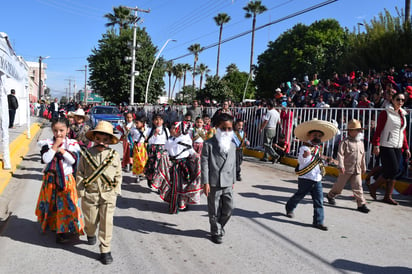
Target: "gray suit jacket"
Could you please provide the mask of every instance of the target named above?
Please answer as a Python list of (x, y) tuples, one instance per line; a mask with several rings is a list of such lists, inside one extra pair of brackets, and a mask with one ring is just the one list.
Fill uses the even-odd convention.
[(236, 177), (236, 148), (234, 143), (231, 143), (230, 151), (226, 154), (221, 152), (217, 139), (214, 137), (204, 142), (201, 158), (201, 181), (202, 185), (209, 184), (213, 187), (227, 187), (231, 186), (235, 183)]

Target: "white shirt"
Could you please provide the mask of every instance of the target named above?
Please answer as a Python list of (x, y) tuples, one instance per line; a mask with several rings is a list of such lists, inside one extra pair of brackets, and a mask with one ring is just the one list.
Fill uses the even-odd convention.
[(134, 127), (130, 129), (130, 134), (132, 138), (133, 143), (135, 142), (144, 143), (145, 141), (145, 132), (140, 133), (138, 129)]
[(192, 145), (192, 141), (189, 135), (187, 134), (185, 135), (181, 134), (181, 135), (177, 137), (173, 137), (167, 140), (165, 147), (167, 150), (170, 156), (174, 157), (177, 155), (179, 155), (175, 158), (178, 159), (186, 158), (195, 153), (195, 151), (191, 148), (187, 150), (187, 147), (183, 145), (179, 144), (179, 142), (190, 146)]
[[(167, 136), (170, 136), (170, 133), (168, 129), (166, 127), (164, 131), (164, 129), (163, 127), (159, 127), (160, 129), (159, 133), (157, 136), (154, 132), (153, 135), (148, 139), (148, 143), (149, 145), (154, 144), (158, 145), (161, 144), (165, 144), (167, 140), (165, 130), (167, 132)], [(149, 136), (152, 129), (153, 128), (149, 128), (144, 132), (145, 136)], [(154, 131), (156, 130), (155, 128)]]
[(268, 121), (266, 128), (276, 128), (277, 125), (280, 119), (280, 115), (278, 111), (275, 109), (270, 109), (263, 118), (264, 121)]
[[(37, 143), (41, 147), (45, 146), (43, 145), (48, 145), (49, 149), (47, 152), (42, 155), (42, 160), (43, 158), (44, 163), (48, 164), (52, 161), (56, 153), (57, 152), (50, 148), (53, 146), (53, 140), (47, 139), (46, 140), (42, 140)], [(73, 165), (75, 164), (75, 160), (73, 157), (70, 153), (65, 152), (63, 155), (63, 163), (64, 175), (68, 175), (73, 173)], [(80, 152), (80, 148), (76, 140), (72, 139), (66, 138), (64, 142), (62, 144), (60, 148), (62, 148), (67, 151), (73, 152), (78, 154)]]
[[(307, 146), (300, 146), (298, 157), (299, 169), (302, 169), (309, 165), (313, 156), (312, 154), (305, 158), (303, 156), (304, 152), (307, 151), (311, 152), (310, 148)], [(299, 178), (306, 179), (318, 182), (322, 180), (322, 174), (319, 165), (316, 165), (312, 170), (305, 174), (301, 176), (299, 176)]]

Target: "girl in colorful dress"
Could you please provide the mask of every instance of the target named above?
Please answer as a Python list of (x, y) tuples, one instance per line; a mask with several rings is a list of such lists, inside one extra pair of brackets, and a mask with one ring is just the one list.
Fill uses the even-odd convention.
[(162, 185), (163, 181), (168, 179), (169, 173), (168, 154), (164, 147), (166, 142), (170, 135), (169, 130), (163, 125), (164, 121), (160, 113), (154, 113), (152, 117), (152, 127), (147, 129), (144, 134), (147, 136), (147, 146), (148, 160), (144, 169), (144, 173), (147, 179), (147, 183), (149, 188), (154, 187), (157, 189)]
[(206, 138), (206, 131), (203, 127), (203, 120), (201, 117), (197, 117), (195, 121), (195, 127), (192, 128), (189, 133), (190, 133), (190, 137), (192, 138), (193, 144), (193, 149), (197, 152), (195, 153), (201, 154), (203, 146), (203, 143)]
[(122, 141), (123, 147), (123, 151), (122, 168), (126, 170), (128, 172), (130, 171), (133, 164), (133, 143), (132, 138), (130, 133), (132, 128), (134, 127), (133, 118), (133, 114), (131, 113), (127, 113), (125, 117), (125, 123), (119, 124), (121, 125), (116, 126), (116, 129), (121, 133), (121, 137), (120, 140)]
[(132, 170), (134, 175), (137, 175), (136, 182), (139, 183), (140, 181), (140, 175), (144, 172), (144, 168), (147, 162), (148, 158), (145, 142), (145, 134), (144, 136), (146, 117), (144, 116), (138, 116), (135, 120), (135, 127), (132, 128), (130, 132), (133, 144), (133, 168)]
[(56, 232), (56, 243), (63, 243), (68, 241), (71, 234), (83, 235), (83, 228), (84, 226), (78, 199), (75, 180), (73, 176), (75, 172), (78, 157), (80, 152), (80, 148), (76, 140), (66, 138), (70, 124), (66, 118), (53, 119), (51, 125), (54, 137), (52, 140), (48, 139), (37, 142), (41, 148), (41, 161), (47, 164), (44, 170), (43, 182), (41, 188), (35, 212), (38, 221), (41, 225), (42, 233), (47, 229)]
[(169, 203), (169, 213), (174, 214), (182, 211), (187, 210), (188, 204), (199, 204), (200, 202), (201, 189), (200, 178), (200, 155), (196, 153), (192, 146), (192, 140), (188, 133), (191, 122), (181, 121), (183, 122), (176, 122), (174, 126), (172, 126), (171, 133), (173, 137), (167, 140), (165, 147), (168, 151), (171, 164), (169, 171), (170, 175), (170, 180), (165, 180), (160, 189), (160, 197), (165, 201)]

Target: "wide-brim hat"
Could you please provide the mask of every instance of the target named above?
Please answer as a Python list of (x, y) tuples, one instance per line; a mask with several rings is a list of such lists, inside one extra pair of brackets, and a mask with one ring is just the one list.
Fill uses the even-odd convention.
[(326, 121), (315, 119), (299, 124), (294, 130), (294, 134), (300, 141), (304, 141), (305, 142), (310, 141), (309, 138), (308, 133), (311, 131), (320, 131), (324, 134), (321, 139), (321, 142), (325, 142), (333, 138), (337, 133), (338, 129), (333, 123)]
[(86, 115), (83, 109), (80, 108), (75, 111), (71, 113), (73, 114), (71, 115), (75, 116), (79, 116), (86, 117)]
[(69, 111), (67, 114), (67, 117), (74, 117), (74, 112), (73, 111)]
[(94, 137), (95, 133), (102, 133), (107, 134), (111, 136), (111, 143), (109, 144), (117, 144), (119, 141), (118, 137), (116, 137), (113, 133), (113, 125), (110, 123), (106, 121), (99, 121), (95, 128), (92, 130), (90, 130), (85, 134), (87, 138), (91, 141), (94, 141)]
[(347, 129), (345, 130), (355, 130), (357, 129), (364, 130), (364, 128), (362, 128), (360, 121), (356, 119), (353, 119), (348, 122)]

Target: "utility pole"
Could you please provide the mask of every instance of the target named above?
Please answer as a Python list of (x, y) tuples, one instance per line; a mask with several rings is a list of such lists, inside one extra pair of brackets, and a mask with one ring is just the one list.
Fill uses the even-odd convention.
[(41, 79), (42, 73), (42, 60), (49, 58), (49, 56), (45, 57), (39, 56), (39, 75), (38, 92), (38, 98), (40, 101), (42, 94), (42, 88), (43, 84)]
[(73, 101), (76, 101), (76, 81), (74, 78), (73, 82), (74, 80), (73, 89)]
[[(85, 78), (84, 81), (85, 79), (84, 90), (84, 101), (86, 104), (87, 107), (87, 65), (85, 65), (85, 69), (77, 70), (75, 71), (82, 71), (83, 73), (83, 70), (85, 74)], [(81, 98), (80, 97), (80, 91), (79, 94), (79, 103)]]
[(71, 83), (72, 79), (65, 79), (65, 81), (69, 81), (69, 83), (68, 94), (66, 94), (67, 96), (68, 101), (70, 101), (71, 87)]
[(134, 96), (135, 76), (135, 65), (136, 59), (135, 61), (136, 49), (136, 38), (137, 24), (140, 19), (138, 16), (138, 12), (150, 13), (150, 9), (146, 10), (140, 9), (136, 6), (137, 7), (127, 7), (130, 11), (134, 11), (133, 39), (133, 43), (131, 48), (132, 52), (132, 58), (131, 79), (131, 90), (129, 106), (134, 104)]

